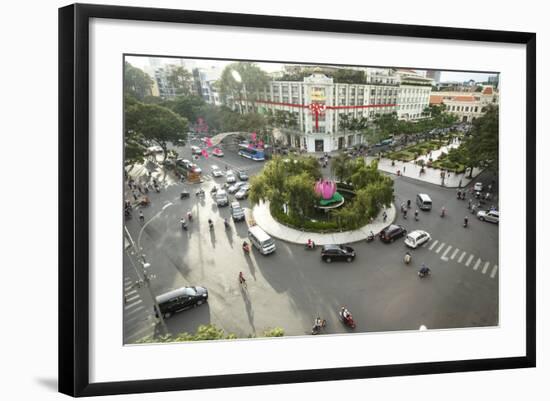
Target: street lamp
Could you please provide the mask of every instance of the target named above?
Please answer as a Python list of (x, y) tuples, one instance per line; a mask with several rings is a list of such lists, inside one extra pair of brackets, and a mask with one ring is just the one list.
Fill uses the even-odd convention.
[(138, 238), (137, 244), (138, 245), (134, 244), (136, 248), (136, 254), (139, 254), (141, 265), (142, 263), (143, 275), (143, 281), (153, 301), (156, 312), (163, 328), (165, 333), (169, 332), (168, 331), (164, 321), (164, 318), (162, 314), (159, 306), (154, 295), (151, 290), (150, 285), (149, 276), (147, 270), (151, 265), (150, 263), (146, 262), (144, 253), (142, 255), (141, 238), (143, 232), (147, 225), (151, 223), (154, 219), (158, 218), (167, 208), (173, 205), (172, 201), (168, 203), (164, 205), (160, 211), (152, 217), (144, 224), (139, 233)]

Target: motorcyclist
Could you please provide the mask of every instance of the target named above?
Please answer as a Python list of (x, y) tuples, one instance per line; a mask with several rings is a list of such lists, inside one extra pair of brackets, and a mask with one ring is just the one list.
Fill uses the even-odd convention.
[(421, 269), (419, 271), (420, 275), (424, 276), (425, 275), (429, 274), (430, 273), (430, 269), (423, 263)]
[(407, 208), (410, 208), (411, 206), (411, 200), (409, 200), (411, 199), (407, 200)]
[(406, 251), (408, 252), (405, 253), (404, 260), (406, 264), (410, 263), (412, 257), (410, 252)]
[(446, 212), (446, 211), (445, 207), (442, 207), (441, 210), (441, 217), (444, 217)]
[(341, 310), (341, 314), (343, 318), (346, 322), (349, 322), (351, 320), (352, 316), (348, 309), (344, 306), (342, 306)]
[(209, 217), (208, 222), (208, 224), (211, 229), (213, 226), (213, 222)]
[(242, 245), (243, 251), (247, 253), (250, 251), (249, 244), (248, 245), (247, 241), (244, 241)]
[(309, 240), (308, 238), (307, 243), (306, 245), (308, 249), (313, 249), (314, 247), (314, 243), (310, 238)]
[(418, 220), (418, 210), (416, 209), (414, 214), (415, 220)]
[(227, 219), (228, 218), (224, 218), (224, 224), (225, 228), (229, 228), (229, 223)]
[(466, 215), (464, 218), (464, 227), (467, 227), (468, 223), (468, 218)]
[(181, 218), (180, 221), (182, 229), (186, 230), (187, 228), (187, 224), (184, 218)]
[(187, 215), (187, 219), (190, 220), (192, 220), (192, 215), (191, 211), (188, 211), (186, 215)]

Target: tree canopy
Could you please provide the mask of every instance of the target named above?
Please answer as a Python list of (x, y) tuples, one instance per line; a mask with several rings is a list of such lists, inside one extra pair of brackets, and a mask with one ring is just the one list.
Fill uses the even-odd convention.
[(153, 142), (159, 144), (166, 156), (167, 142), (176, 142), (185, 140), (188, 128), (188, 123), (186, 119), (178, 115), (169, 109), (156, 104), (146, 104), (139, 102), (132, 98), (127, 96), (125, 100), (125, 147), (127, 152), (132, 151), (138, 144), (144, 147)]
[(267, 87), (269, 80), (267, 74), (254, 63), (246, 62), (238, 62), (230, 64), (225, 67), (217, 84), (219, 88), (221, 97), (227, 101), (230, 97), (234, 100), (243, 99), (253, 102), (256, 100), (256, 93), (262, 91)]
[(124, 93), (133, 97), (139, 100), (142, 100), (146, 97), (151, 95), (151, 88), (153, 84), (151, 77), (140, 69), (133, 66), (128, 62), (126, 60), (124, 71)]
[(498, 147), (499, 143), (498, 139), (499, 135), (499, 110), (497, 106), (491, 105), (487, 108), (486, 114), (474, 121), (470, 134), (465, 138), (459, 148), (451, 150), (448, 155), (448, 159), (453, 162), (462, 164), (470, 169), (470, 177), (474, 167), (487, 167), (496, 172), (498, 171), (499, 155)]

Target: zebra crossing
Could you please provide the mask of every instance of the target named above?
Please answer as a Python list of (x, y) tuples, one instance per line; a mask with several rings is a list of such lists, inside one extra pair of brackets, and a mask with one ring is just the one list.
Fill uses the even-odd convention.
[(483, 275), (487, 276), (493, 280), (498, 274), (498, 264), (494, 264), (466, 251), (460, 249), (444, 242), (440, 242), (439, 240), (433, 240), (424, 244), (421, 246), (440, 256), (440, 259), (446, 262), (452, 261), (470, 268), (474, 271), (478, 271)]
[(151, 334), (152, 326), (143, 321), (149, 320), (150, 314), (147, 307), (144, 303), (138, 290), (139, 285), (129, 277), (125, 276), (124, 279), (124, 304), (123, 308), (124, 324), (124, 343), (132, 343)]

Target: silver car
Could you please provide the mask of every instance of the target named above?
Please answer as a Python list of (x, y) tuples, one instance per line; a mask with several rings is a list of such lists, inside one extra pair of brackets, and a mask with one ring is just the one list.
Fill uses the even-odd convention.
[(236, 181), (236, 177), (233, 172), (227, 172), (226, 175), (226, 182), (229, 183), (235, 183)]
[(477, 217), (482, 221), (486, 221), (499, 224), (499, 211), (495, 210), (491, 210), (485, 211), (482, 210), (477, 213)]

